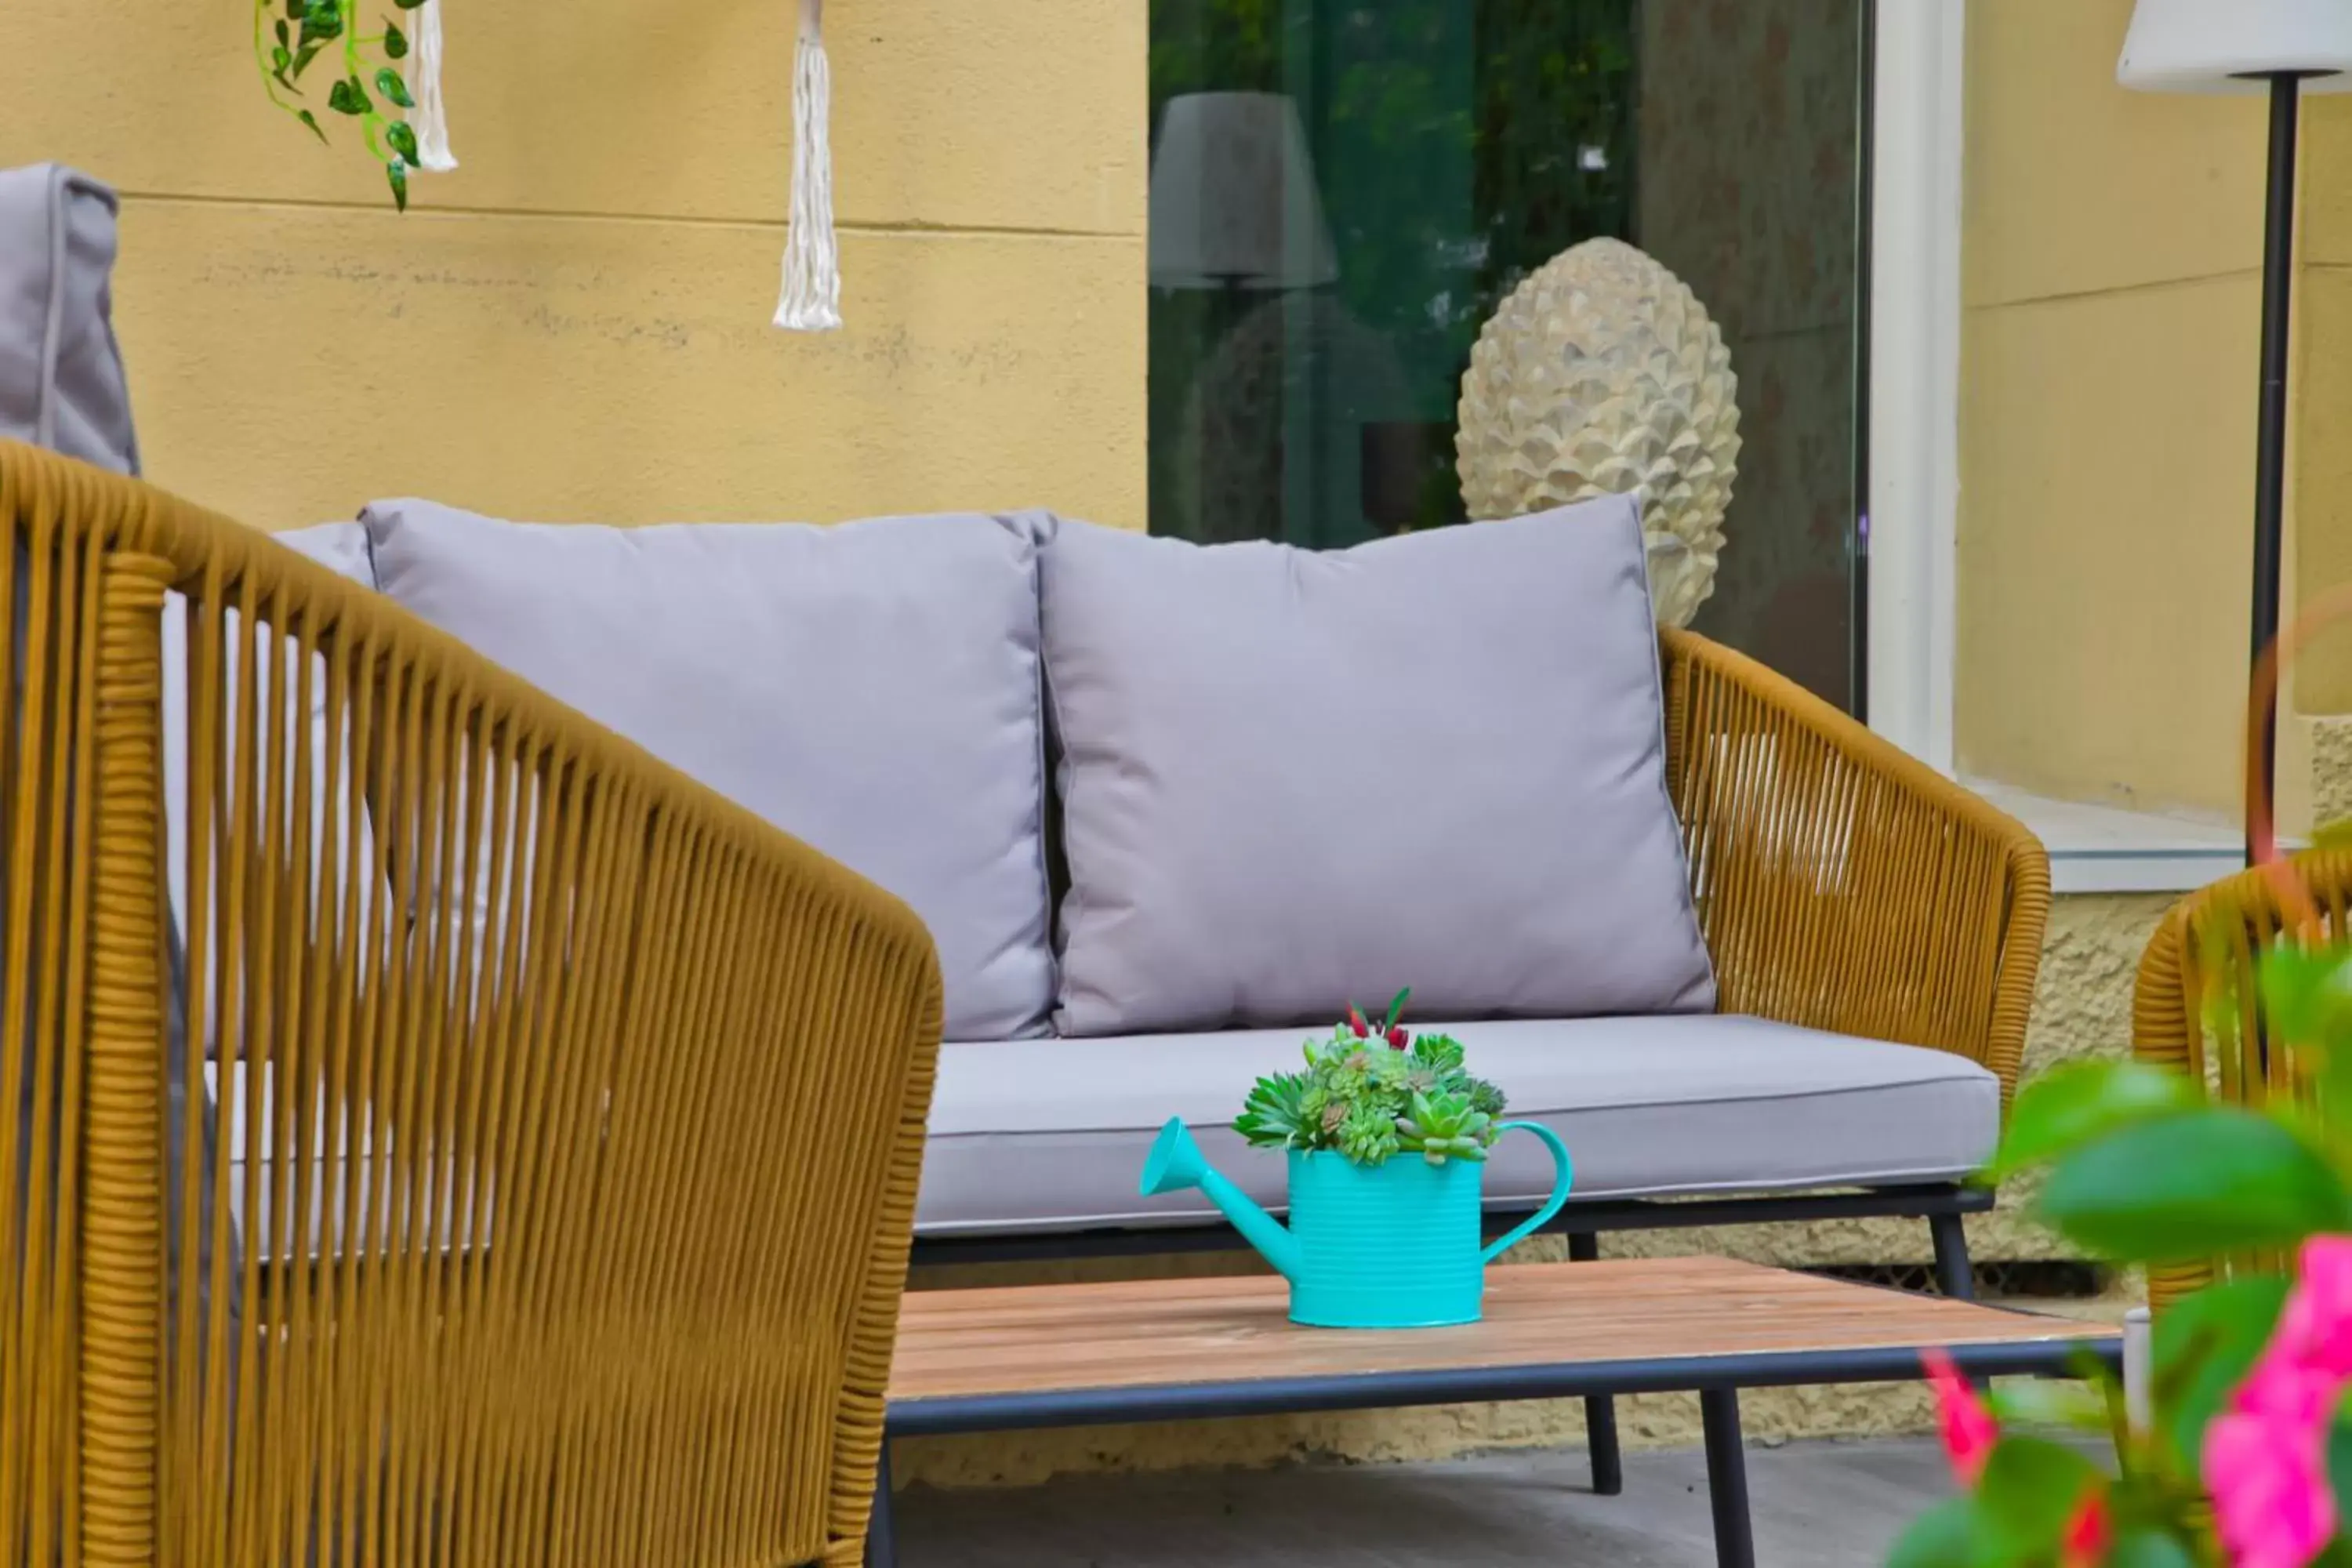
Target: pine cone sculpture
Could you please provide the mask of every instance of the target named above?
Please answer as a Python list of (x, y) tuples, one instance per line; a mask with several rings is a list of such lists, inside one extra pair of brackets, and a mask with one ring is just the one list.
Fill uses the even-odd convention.
[(1465, 507), (1473, 519), (1506, 519), (1612, 493), (1633, 493), (1641, 504), (1654, 609), (1661, 623), (1684, 626), (1712, 592), (1740, 446), (1736, 382), (1721, 333), (1690, 289), (1659, 262), (1622, 241), (1603, 237), (1571, 247), (1520, 282), (1482, 329), (1463, 382), (1458, 411), (1457, 467)]

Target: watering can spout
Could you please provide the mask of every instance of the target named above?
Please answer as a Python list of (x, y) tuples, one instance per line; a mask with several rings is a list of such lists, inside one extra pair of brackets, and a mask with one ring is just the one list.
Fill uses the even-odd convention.
[(1145, 1163), (1139, 1184), (1140, 1194), (1150, 1197), (1197, 1186), (1234, 1226), (1282, 1276), (1296, 1282), (1302, 1261), (1294, 1236), (1231, 1182), (1208, 1164), (1181, 1118), (1171, 1118), (1161, 1129)]

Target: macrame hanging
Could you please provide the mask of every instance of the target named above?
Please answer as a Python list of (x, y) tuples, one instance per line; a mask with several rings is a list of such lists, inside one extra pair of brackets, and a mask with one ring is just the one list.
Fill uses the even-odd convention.
[(442, 88), (443, 46), (440, 0), (426, 0), (415, 13), (415, 68), (411, 89), (415, 106), (410, 120), (417, 140), (420, 168), (431, 172), (448, 172), (459, 166), (451, 150)]
[(822, 38), (822, 0), (802, 0), (793, 84), (793, 181), (788, 234), (782, 262), (782, 297), (772, 324), (790, 331), (824, 331), (839, 329), (839, 272), (833, 208), (828, 125), (830, 110), (829, 65)]

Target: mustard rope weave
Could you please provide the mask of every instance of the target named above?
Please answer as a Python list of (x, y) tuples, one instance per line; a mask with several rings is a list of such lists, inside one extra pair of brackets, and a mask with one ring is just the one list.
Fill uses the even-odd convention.
[[(2250, 869), (2221, 879), (2178, 901), (2160, 921), (2142, 956), (2134, 997), (2132, 1048), (2137, 1058), (2188, 1073), (2223, 1101), (2257, 1106), (2272, 1095), (2303, 1091), (2286, 1051), (2266, 1048), (2255, 1005), (2258, 955), (2294, 924), (2268, 872)], [(2293, 865), (2329, 932), (2343, 933), (2352, 907), (2352, 853), (2327, 849), (2292, 857)], [(2265, 1254), (2151, 1268), (2148, 1278), (2150, 1305), (2159, 1310), (2244, 1265), (2276, 1269), (2284, 1260)], [(2236, 1020), (2226, 1039), (2208, 1033), (2204, 1001), (2208, 995), (2232, 996), (2237, 1002)]]
[[(0, 442), (0, 600), (23, 635), (1, 639), (0, 1079), (18, 1106), (0, 1120), (0, 1560), (176, 1564), (776, 1564), (855, 1562), (866, 1529), (941, 1016), (931, 942), (901, 903), (366, 592), (251, 531), (140, 484)], [(164, 746), (163, 616), (185, 628), (184, 737)], [(173, 1039), (168, 866), (185, 886), (184, 1037)], [(167, 842), (165, 774), (185, 776), (185, 825)], [(207, 1068), (220, 1087), (219, 1123), (206, 1141)]]
[(1722, 1009), (1839, 1033), (1949, 1051), (1981, 1064), (1999, 1078), (2004, 1109), (2016, 1088), (2050, 902), (2047, 855), (2023, 826), (1783, 677), (1702, 637), (1664, 630), (1669, 787), (1684, 827), (1696, 900), (1717, 972)]

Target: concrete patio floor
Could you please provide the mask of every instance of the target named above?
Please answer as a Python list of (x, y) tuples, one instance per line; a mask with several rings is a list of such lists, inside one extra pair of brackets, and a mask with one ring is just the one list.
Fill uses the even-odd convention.
[[(1066, 1478), (1035, 1489), (955, 1491), (912, 1488), (898, 1499), (902, 1568), (1127, 1568), (1212, 1563), (1244, 1568), (1387, 1568), (1432, 1563), (1581, 1568), (1706, 1568), (1715, 1562), (1703, 1458), (1696, 1449), (1627, 1453), (1623, 1496), (1591, 1496), (1581, 1451), (1538, 1449), (1439, 1463)], [(1906, 1521), (1951, 1492), (1948, 1472), (1932, 1438), (1803, 1442), (1747, 1451), (1759, 1562), (1765, 1568), (1875, 1568)]]

